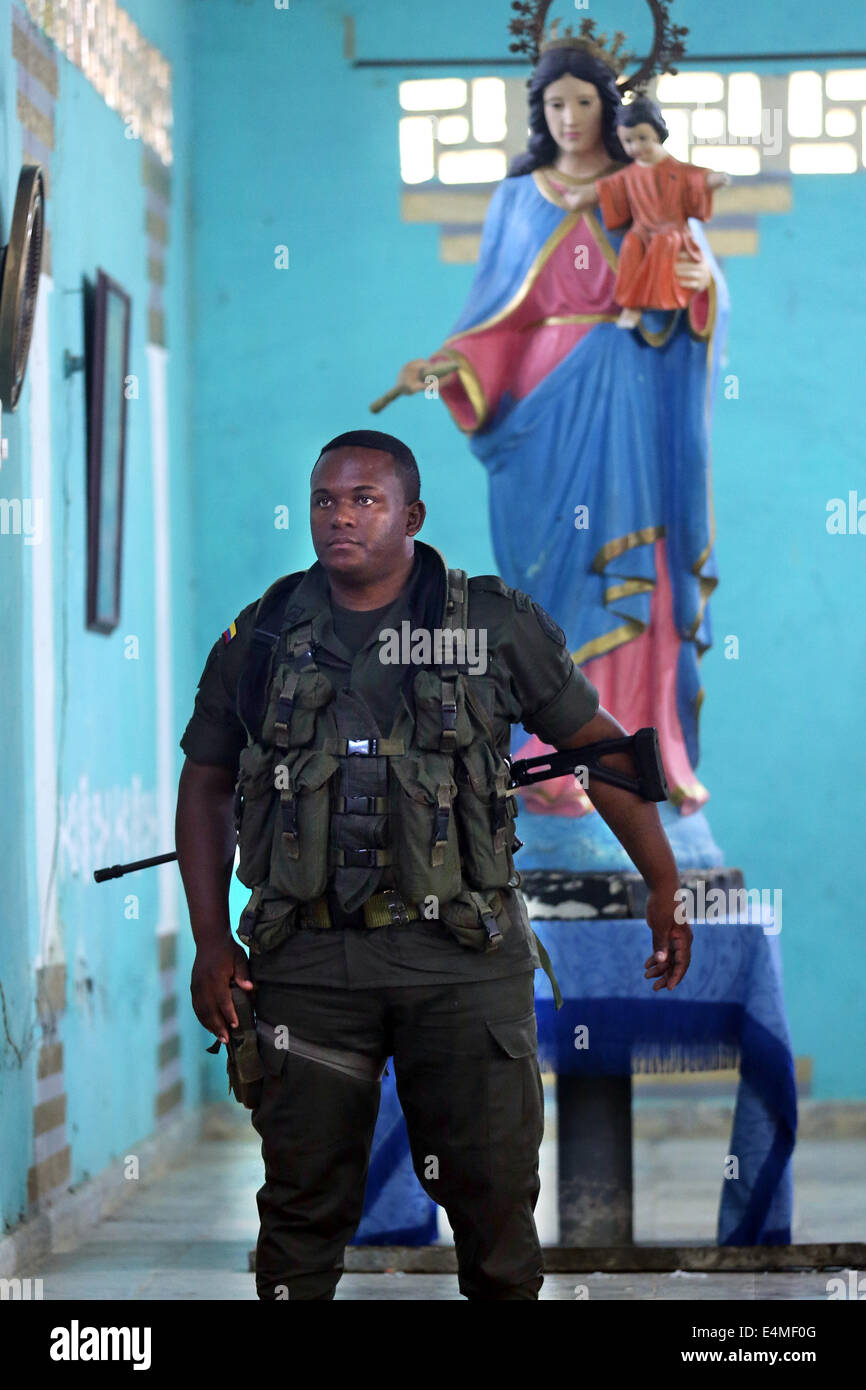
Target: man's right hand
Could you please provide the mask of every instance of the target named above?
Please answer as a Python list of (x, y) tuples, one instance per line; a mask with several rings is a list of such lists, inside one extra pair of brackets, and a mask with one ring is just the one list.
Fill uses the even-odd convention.
[(191, 976), (191, 992), (193, 1008), (200, 1023), (226, 1045), (229, 1040), (229, 1030), (237, 1030), (239, 1022), (231, 997), (230, 986), (232, 982), (247, 990), (255, 988), (249, 976), (248, 958), (242, 948), (228, 935), (198, 946)]

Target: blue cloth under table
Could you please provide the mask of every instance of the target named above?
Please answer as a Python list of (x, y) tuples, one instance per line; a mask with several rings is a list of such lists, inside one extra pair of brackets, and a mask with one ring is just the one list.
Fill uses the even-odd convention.
[[(723, 1179), (716, 1239), (719, 1245), (789, 1244), (793, 1198), (792, 1159), (797, 1120), (794, 1068), (783, 997), (779, 942), (772, 916), (755, 913), (740, 923), (695, 921), (691, 966), (676, 990), (652, 992), (653, 981), (644, 979), (644, 962), (653, 949), (645, 920), (577, 920), (533, 921), (533, 927), (546, 947), (563, 996), (563, 1008), (555, 1010), (550, 982), (537, 971), (536, 988), (540, 1062), (560, 1074), (627, 1075), (634, 1071), (701, 1070), (739, 1066), (740, 1074), (729, 1153), (738, 1159), (738, 1177)], [(576, 1028), (587, 1026), (589, 1047), (576, 1048)]]
[(390, 1059), (381, 1083), (381, 1099), (371, 1154), (362, 1220), (351, 1244), (421, 1246), (437, 1241), (436, 1204), (426, 1195), (415, 1174), (411, 1159), (407, 1129), (397, 1094), (392, 1060)]

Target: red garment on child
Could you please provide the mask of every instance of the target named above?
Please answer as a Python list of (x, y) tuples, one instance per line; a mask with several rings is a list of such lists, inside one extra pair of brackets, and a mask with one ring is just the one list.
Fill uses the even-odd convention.
[(675, 260), (684, 253), (698, 262), (703, 256), (687, 225), (689, 216), (707, 220), (712, 214), (712, 191), (706, 187), (707, 168), (685, 164), (668, 155), (653, 167), (635, 163), (595, 183), (606, 228), (616, 228), (632, 222), (620, 249), (614, 300), (623, 308), (677, 309), (687, 307), (695, 292), (681, 285), (674, 272)]

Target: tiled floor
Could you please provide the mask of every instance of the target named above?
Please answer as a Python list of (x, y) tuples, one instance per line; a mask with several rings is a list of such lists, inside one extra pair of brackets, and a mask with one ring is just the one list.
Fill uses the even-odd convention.
[[(54, 1255), (39, 1268), (17, 1271), (23, 1276), (42, 1277), (45, 1299), (211, 1300), (255, 1298), (253, 1278), (247, 1271), (247, 1256), (256, 1236), (255, 1192), (262, 1180), (258, 1140), (241, 1109), (225, 1104), (207, 1130), (217, 1136), (202, 1143), (164, 1177), (152, 1183), (144, 1180), (115, 1215), (99, 1224), (84, 1243), (72, 1253)], [(719, 1153), (725, 1147), (716, 1140), (671, 1138), (635, 1142), (635, 1239), (641, 1243), (713, 1244), (720, 1184)], [(547, 1276), (541, 1299), (680, 1300), (825, 1299), (828, 1273), (694, 1274), (560, 1274)], [(866, 1239), (865, 1139), (802, 1142), (795, 1154), (795, 1242)], [(450, 1300), (460, 1298), (454, 1275), (346, 1274), (338, 1289), (338, 1299)], [(542, 1195), (537, 1219), (543, 1244), (557, 1242), (555, 1191), (555, 1124), (549, 1124), (542, 1151)]]

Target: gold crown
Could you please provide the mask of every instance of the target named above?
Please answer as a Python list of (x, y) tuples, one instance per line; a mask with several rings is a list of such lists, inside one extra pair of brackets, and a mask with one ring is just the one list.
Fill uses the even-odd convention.
[(626, 36), (622, 31), (615, 32), (610, 43), (606, 34), (595, 34), (595, 22), (591, 19), (584, 19), (577, 34), (568, 26), (559, 34), (559, 19), (552, 23), (548, 32), (542, 39), (539, 49), (539, 57), (550, 50), (570, 47), (584, 51), (604, 63), (619, 75), (634, 56), (625, 50)]

